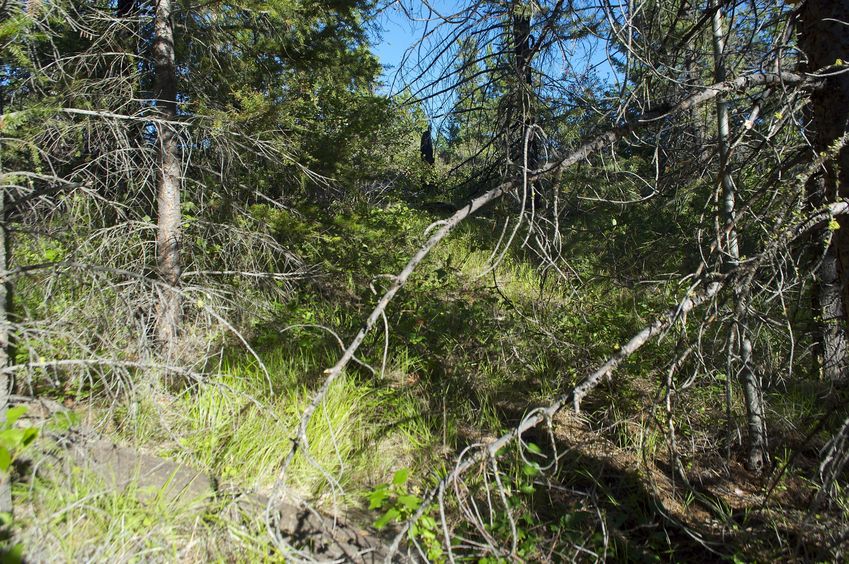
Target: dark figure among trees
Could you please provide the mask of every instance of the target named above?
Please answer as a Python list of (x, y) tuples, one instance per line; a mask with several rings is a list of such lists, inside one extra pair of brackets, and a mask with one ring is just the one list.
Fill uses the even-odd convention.
[(435, 161), (432, 138), (432, 130), (430, 124), (427, 129), (422, 133), (420, 145), (421, 159), (430, 165), (434, 165)]
[(117, 9), (117, 14), (119, 18), (123, 17), (127, 17), (133, 15), (136, 9), (135, 4), (136, 4), (135, 0), (118, 0)]

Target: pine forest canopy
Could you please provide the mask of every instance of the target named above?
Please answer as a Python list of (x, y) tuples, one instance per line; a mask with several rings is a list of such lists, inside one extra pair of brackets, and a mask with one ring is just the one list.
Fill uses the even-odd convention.
[[(849, 546), (846, 486), (849, 455), (849, 218), (849, 0), (426, 0), (98, 0), (6, 0), (0, 4), (0, 500), (3, 558), (90, 560), (472, 561), (844, 559)], [(114, 482), (131, 471), (94, 453), (100, 440), (121, 445), (107, 450), (205, 476), (198, 504), (170, 494), (172, 481), (153, 470)], [(293, 529), (292, 499), (301, 504), (307, 531)], [(142, 484), (161, 488), (152, 502)]]

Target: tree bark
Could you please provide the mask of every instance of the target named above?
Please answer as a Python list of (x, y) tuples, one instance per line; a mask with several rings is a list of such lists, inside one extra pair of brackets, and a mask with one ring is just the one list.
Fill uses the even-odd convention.
[[(816, 274), (815, 297), (815, 316), (819, 322), (821, 369), (824, 377), (835, 382), (845, 382), (847, 375), (847, 308), (849, 300), (849, 221), (842, 217), (837, 220), (838, 229), (823, 229), (816, 239), (826, 248), (817, 249), (818, 256), (822, 256)], [(837, 59), (849, 59), (849, 33), (846, 26), (849, 21), (849, 0), (808, 0), (800, 7), (800, 47), (808, 59), (802, 68), (809, 73), (836, 63)], [(842, 73), (825, 79), (824, 84), (813, 91), (807, 113), (810, 130), (809, 140), (817, 154), (825, 152), (846, 132), (849, 115), (849, 75)], [(827, 162), (818, 176), (811, 179), (806, 186), (809, 207), (813, 209), (849, 196), (849, 148), (843, 147), (834, 161)]]
[[(172, 346), (177, 335), (182, 316), (179, 290), (181, 271), (180, 249), (181, 241), (181, 211), (180, 207), (181, 165), (178, 136), (174, 126), (168, 123), (158, 122), (156, 126), (158, 136), (159, 168), (157, 178), (157, 199), (158, 215), (157, 256), (160, 278), (169, 286), (161, 291), (157, 319), (157, 335), (161, 344)], [(155, 5), (153, 54), (155, 69), (155, 91), (157, 114), (166, 121), (173, 122), (177, 117), (176, 86), (176, 70), (172, 13), (172, 0), (157, 0)]]
[[(535, 171), (539, 165), (539, 152), (536, 138), (535, 123), (532, 106), (533, 79), (531, 62), (533, 54), (533, 39), (531, 33), (531, 7), (523, 2), (515, 2), (512, 13), (512, 20), (516, 78), (515, 110), (517, 114), (515, 130), (515, 154), (510, 156), (514, 162), (519, 163), (523, 171)], [(538, 182), (531, 182), (528, 187), (533, 195), (534, 206), (538, 209), (543, 204)]]
[[(745, 288), (736, 288), (734, 294), (734, 317), (728, 353), (729, 379), (735, 371), (741, 380), (747, 413), (748, 443), (747, 467), (752, 471), (761, 472), (767, 460), (766, 445), (766, 432), (760, 380), (751, 365), (752, 344), (747, 325), (748, 302)], [(719, 95), (716, 102), (716, 108), (722, 196), (721, 213), (726, 235), (723, 243), (725, 270), (737, 269), (740, 260), (739, 235), (736, 226), (736, 187), (730, 168), (730, 124), (728, 103), (726, 95)], [(721, 83), (727, 79), (725, 56), (725, 27), (724, 16), (721, 9), (715, 9), (712, 20), (713, 49), (715, 82)]]
[[(0, 187), (0, 370), (7, 368), (10, 363), (10, 330), (8, 306), (9, 291), (8, 270), (8, 238), (5, 201), (6, 192), (5, 188)], [(10, 476), (8, 472), (0, 472), (0, 513), (12, 513), (11, 487)], [(4, 372), (0, 372), (0, 425), (5, 424), (9, 397), (9, 376)]]

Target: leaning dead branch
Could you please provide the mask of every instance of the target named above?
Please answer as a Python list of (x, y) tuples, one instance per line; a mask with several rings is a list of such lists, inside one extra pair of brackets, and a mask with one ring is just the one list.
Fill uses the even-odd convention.
[[(775, 242), (750, 261), (738, 266), (724, 274), (700, 280), (691, 286), (681, 301), (635, 335), (602, 365), (591, 373), (578, 385), (553, 400), (546, 406), (531, 411), (511, 431), (492, 441), (466, 450), (458, 459), (453, 470), (428, 492), (418, 510), (403, 523), (393, 539), (386, 562), (391, 562), (409, 528), (429, 509), (434, 500), (442, 498), (449, 485), (455, 484), (460, 477), (472, 468), (488, 460), (494, 460), (502, 450), (513, 442), (521, 438), (524, 433), (545, 422), (550, 428), (554, 415), (570, 405), (575, 413), (579, 414), (582, 400), (602, 382), (610, 377), (616, 368), (646, 344), (664, 333), (678, 321), (686, 318), (687, 314), (698, 307), (715, 299), (723, 289), (734, 286), (752, 276), (752, 271), (772, 257), (779, 248), (789, 245), (816, 228), (838, 216), (849, 214), (849, 201), (840, 201), (825, 207), (798, 223), (788, 227), (780, 233)], [(836, 439), (829, 445), (824, 474), (838, 466), (842, 468), (849, 456), (845, 454), (845, 431), (841, 430)], [(446, 536), (446, 547), (450, 553), (450, 542)]]
[[(744, 76), (707, 87), (703, 90), (676, 103), (669, 103), (649, 110), (641, 115), (595, 137), (564, 157), (539, 170), (525, 172), (521, 178), (506, 181), (474, 199), (447, 219), (433, 224), (425, 232), (438, 228), (408, 262), (398, 275), (392, 277), (390, 286), (381, 297), (357, 333), (334, 366), (324, 371), (325, 379), (302, 414), (291, 448), (283, 462), (275, 491), (268, 504), (269, 530), (280, 546), (287, 546), (273, 525), (272, 512), (286, 479), (289, 467), (298, 452), (302, 450), (308, 455), (309, 443), (307, 432), (310, 421), (332, 385), (340, 376), (374, 326), (383, 316), (387, 307), (415, 270), (435, 247), (466, 219), (488, 204), (519, 188), (525, 180), (530, 181), (563, 171), (587, 158), (595, 152), (642, 128), (710, 101), (724, 93), (749, 90), (754, 88), (782, 85), (786, 87), (810, 84), (813, 79), (796, 73), (763, 73)], [(667, 320), (639, 335), (620, 351), (621, 359), (616, 357), (589, 378), (587, 386), (577, 390), (578, 406), (581, 399), (607, 374), (648, 340), (662, 331)], [(678, 307), (691, 309), (711, 298), (722, 287), (708, 285), (703, 299), (690, 297)], [(677, 313), (671, 320), (677, 319)]]

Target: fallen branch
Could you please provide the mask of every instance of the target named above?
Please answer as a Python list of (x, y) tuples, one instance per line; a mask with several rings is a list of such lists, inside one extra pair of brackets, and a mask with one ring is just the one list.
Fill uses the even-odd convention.
[[(302, 420), (290, 451), (286, 458), (281, 471), (281, 480), (300, 446), (307, 447), (306, 429), (313, 414), (332, 384), (346, 367), (366, 336), (380, 318), (388, 305), (397, 293), (406, 283), (412, 273), (436, 245), (446, 237), (464, 220), (489, 203), (494, 201), (517, 186), (518, 181), (507, 181), (471, 201), (448, 219), (431, 225), (426, 232), (435, 227), (441, 226), (408, 262), (402, 271), (392, 279), (392, 283), (377, 303), (361, 328), (336, 364), (324, 372), (326, 379), (302, 415)], [(552, 173), (560, 172), (585, 159), (590, 155), (641, 127), (709, 101), (723, 93), (767, 85), (804, 83), (807, 79), (803, 76), (791, 73), (772, 73), (746, 76), (714, 85), (676, 104), (650, 110), (633, 120), (599, 135), (587, 142), (558, 162), (549, 167), (527, 174), (530, 181)]]
[(677, 320), (695, 308), (715, 297), (724, 286), (729, 278), (711, 281), (705, 291), (685, 297), (676, 307), (671, 309), (637, 334), (602, 366), (585, 378), (583, 382), (568, 392), (559, 396), (546, 407), (534, 410), (509, 432), (475, 450), (467, 450), (471, 454), (465, 459), (458, 459), (453, 471), (440, 481), (437, 487), (428, 492), (418, 510), (403, 524), (393, 540), (386, 562), (391, 562), (391, 558), (397, 551), (404, 536), (410, 527), (414, 523), (428, 510), (434, 499), (444, 491), (447, 485), (455, 481), (469, 469), (485, 460), (495, 458), (498, 452), (518, 438), (524, 433), (545, 421), (550, 421), (555, 414), (571, 404), (576, 413), (579, 412), (581, 400), (616, 369), (620, 364), (653, 338), (667, 329)]
[(557, 413), (570, 404), (575, 413), (579, 413), (582, 400), (622, 363), (653, 338), (661, 334), (695, 308), (711, 300), (726, 286), (740, 278), (750, 278), (755, 269), (776, 253), (781, 246), (777, 243), (789, 244), (797, 240), (807, 232), (818, 227), (839, 215), (849, 214), (849, 201), (838, 201), (818, 210), (798, 223), (788, 227), (761, 253), (746, 263), (708, 281), (703, 291), (696, 292), (697, 285), (692, 286), (679, 304), (658, 317), (654, 322), (635, 335), (601, 366), (586, 377), (583, 381), (568, 392), (556, 397), (548, 406), (536, 409), (523, 418), (521, 422), (507, 433), (492, 441), (475, 449), (469, 448), (463, 453), (471, 453), (464, 459), (461, 455), (451, 473), (441, 480), (437, 486), (429, 491), (418, 510), (404, 522), (393, 540), (386, 561), (388, 564), (399, 547), (403, 537), (409, 529), (429, 508), (437, 496), (441, 496), (448, 484), (454, 482), (469, 469), (486, 460), (495, 458), (498, 452), (529, 430), (544, 422), (550, 422)]
[[(435, 223), (427, 229), (426, 233), (436, 226), (440, 227), (411, 258), (399, 274), (391, 278), (391, 284), (375, 306), (363, 325), (335, 365), (324, 371), (326, 378), (304, 411), (290, 450), (284, 460), (275, 489), (284, 483), (289, 466), (300, 449), (309, 450), (309, 444), (306, 431), (313, 415), (332, 385), (342, 373), (372, 328), (383, 316), (388, 305), (426, 256), (463, 221), (485, 206), (518, 187), (519, 181), (509, 180), (479, 196), (460, 209), (446, 220)], [(561, 172), (634, 131), (707, 102), (724, 93), (749, 89), (762, 86), (787, 85), (809, 83), (813, 79), (793, 73), (764, 73), (744, 76), (737, 79), (713, 85), (677, 103), (654, 108), (623, 124), (594, 137), (559, 161), (539, 170), (527, 172), (522, 180), (532, 181), (547, 175)], [(625, 358), (662, 329), (653, 330), (649, 328), (642, 341), (630, 343), (619, 352), (630, 351), (618, 360), (611, 359), (610, 364), (602, 367), (608, 374)], [(594, 386), (596, 382), (578, 391), (578, 401)], [(690, 299), (692, 303), (690, 310), (697, 305), (695, 297)], [(269, 503), (269, 512), (275, 499), (273, 494)], [(596, 380), (600, 380), (605, 374), (600, 374)]]
[[(178, 126), (184, 126), (190, 124), (192, 119), (197, 119), (198, 116), (193, 116), (189, 119), (184, 121), (162, 119), (143, 113), (133, 115), (127, 114), (121, 114), (103, 110), (91, 110), (76, 108), (58, 108), (54, 112), (70, 115), (77, 115), (125, 121), (137, 121), (147, 123), (164, 124)], [(0, 115), (0, 130), (2, 130), (6, 121), (25, 118), (29, 115), (34, 115), (36, 111), (30, 110), (22, 110), (7, 113)]]

